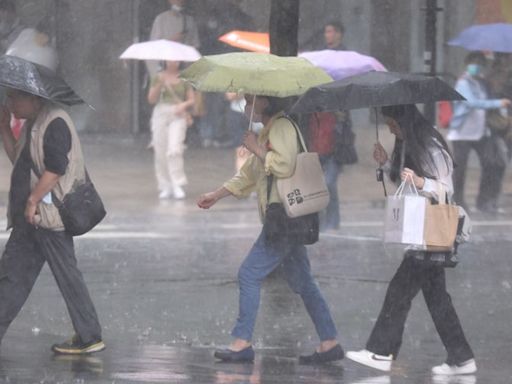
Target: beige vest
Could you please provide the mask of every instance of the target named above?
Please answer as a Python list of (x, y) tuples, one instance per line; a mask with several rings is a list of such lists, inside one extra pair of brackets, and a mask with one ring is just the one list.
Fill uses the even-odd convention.
[[(57, 198), (62, 201), (63, 197), (72, 190), (75, 183), (81, 183), (85, 178), (85, 169), (82, 151), (76, 129), (70, 117), (65, 111), (54, 105), (45, 105), (33, 123), (31, 134), (30, 153), (36, 168), (41, 176), (45, 171), (43, 146), (44, 144), (44, 135), (50, 123), (57, 118), (62, 118), (66, 123), (69, 128), (71, 136), (71, 148), (68, 154), (68, 158), (69, 162), (65, 174), (60, 177), (58, 182), (52, 191)], [(65, 230), (57, 208), (52, 201), (51, 205), (41, 201), (37, 206), (36, 221), (38, 226), (53, 230)], [(23, 128), (17, 146), (17, 158), (18, 158), (25, 144), (26, 131), (28, 126), (28, 122)], [(31, 191), (35, 186), (39, 179), (33, 171), (31, 174)]]

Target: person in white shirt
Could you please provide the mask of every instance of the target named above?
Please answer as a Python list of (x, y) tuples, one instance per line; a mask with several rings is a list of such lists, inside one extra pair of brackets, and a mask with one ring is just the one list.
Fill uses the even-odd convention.
[[(474, 373), (477, 369), (472, 350), (467, 341), (446, 286), (445, 265), (438, 260), (451, 258), (452, 252), (433, 252), (421, 250), (407, 249), (401, 264), (390, 282), (382, 308), (364, 350), (347, 352), (347, 358), (367, 366), (384, 371), (389, 371), (400, 350), (405, 323), (414, 297), (421, 291), (447, 354), (446, 362), (431, 369), (434, 375), (453, 375)], [(382, 166), (388, 169), (391, 181), (408, 180), (413, 183), (421, 194), (435, 200), (450, 198), (453, 192), (451, 176), (453, 165), (448, 146), (438, 131), (428, 122), (414, 105), (382, 107), (382, 112), (392, 134), (396, 136), (395, 147), (390, 159), (381, 144), (377, 143), (374, 150), (374, 158)], [(447, 196), (437, 196), (441, 185)]]

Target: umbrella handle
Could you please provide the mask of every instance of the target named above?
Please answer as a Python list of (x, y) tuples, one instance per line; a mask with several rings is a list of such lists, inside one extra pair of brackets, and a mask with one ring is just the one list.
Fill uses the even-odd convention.
[(248, 130), (251, 131), (252, 131), (252, 127), (254, 112), (255, 103), (256, 95), (253, 95), (253, 99), (251, 111), (249, 123)]
[(375, 123), (376, 133), (376, 137), (377, 143), (379, 142), (379, 138), (378, 123), (378, 114), (377, 109), (378, 108), (374, 107), (375, 115)]

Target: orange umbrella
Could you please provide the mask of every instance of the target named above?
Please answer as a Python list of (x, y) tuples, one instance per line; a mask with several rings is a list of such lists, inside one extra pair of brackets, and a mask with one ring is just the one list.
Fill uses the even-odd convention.
[(269, 34), (267, 33), (234, 30), (221, 36), (218, 40), (232, 46), (254, 52), (269, 53), (270, 49)]

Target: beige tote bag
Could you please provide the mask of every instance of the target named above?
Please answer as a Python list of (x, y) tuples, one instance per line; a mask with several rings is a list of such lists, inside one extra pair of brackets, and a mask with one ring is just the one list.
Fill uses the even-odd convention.
[(319, 157), (317, 153), (307, 152), (303, 138), (296, 124), (290, 119), (297, 133), (303, 152), (300, 152), (297, 156), (294, 174), (288, 178), (278, 178), (276, 183), (278, 194), (282, 202), (288, 217), (294, 218), (321, 211), (327, 207), (329, 200), (329, 195)]

